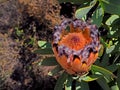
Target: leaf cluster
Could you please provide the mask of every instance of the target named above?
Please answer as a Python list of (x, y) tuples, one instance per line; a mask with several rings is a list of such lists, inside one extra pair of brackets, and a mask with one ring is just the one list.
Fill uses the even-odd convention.
[(61, 89), (65, 88), (65, 90), (90, 90), (89, 85), (90, 87), (89, 83), (92, 82), (96, 81), (101, 87), (101, 89), (99, 90), (120, 90), (120, 1), (118, 0), (92, 0), (94, 1), (88, 0), (59, 0), (60, 3), (65, 2), (70, 2), (75, 4), (79, 4), (81, 5), (79, 9), (76, 10), (75, 15), (76, 18), (85, 20), (88, 19), (88, 14), (91, 12), (91, 16), (89, 18), (90, 18), (92, 23), (97, 25), (98, 28), (101, 36), (100, 38), (101, 44), (101, 48), (99, 53), (99, 57), (97, 61), (96, 60), (95, 65), (92, 65), (91, 68), (90, 72), (88, 74), (81, 76), (77, 76), (75, 77), (66, 73), (62, 68), (56, 61), (51, 48), (51, 44), (45, 41), (39, 41), (38, 44), (40, 47), (40, 49), (35, 51), (35, 52), (43, 55), (47, 54), (51, 54), (52, 56), (53, 57), (48, 57), (43, 60), (40, 63), (40, 65), (51, 66), (55, 65), (55, 68), (47, 74), (51, 75), (55, 75), (59, 74), (60, 75), (55, 87), (55, 90), (63, 90)]

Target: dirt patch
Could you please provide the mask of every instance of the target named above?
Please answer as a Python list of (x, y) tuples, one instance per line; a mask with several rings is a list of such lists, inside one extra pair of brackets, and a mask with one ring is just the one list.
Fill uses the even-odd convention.
[(24, 5), (25, 9), (23, 10), (31, 17), (33, 17), (38, 20), (39, 24), (45, 25), (46, 28), (43, 28), (45, 32), (48, 28), (49, 30), (53, 29), (54, 25), (59, 24), (61, 20), (59, 13), (60, 15), (60, 6), (57, 0), (29, 0), (23, 1), (25, 0), (19, 0), (20, 4)]
[[(32, 1), (32, 3), (27, 4), (19, 3), (18, 1), (14, 0), (9, 0), (0, 4), (0, 8), (1, 13), (0, 18), (0, 64), (0, 90), (46, 90), (51, 89), (53, 90), (56, 80), (54, 77), (47, 76), (47, 72), (49, 71), (51, 67), (45, 67), (33, 64), (34, 61), (38, 60), (38, 56), (34, 53), (33, 52), (37, 47), (37, 40), (42, 39), (44, 40), (49, 39), (49, 41), (52, 34), (52, 32), (53, 22), (55, 25), (55, 22), (50, 20), (55, 20), (52, 14), (57, 14), (59, 13), (54, 13), (53, 9), (56, 4), (54, 6), (52, 1), (47, 4), (47, 2), (40, 2), (36, 3), (37, 0)], [(44, 7), (44, 10), (41, 9), (42, 5), (47, 8), (45, 9)], [(35, 39), (33, 43), (30, 43), (32, 39), (33, 38)], [(40, 15), (38, 14), (45, 15), (44, 17), (39, 17)], [(47, 12), (52, 12), (49, 14), (45, 13)], [(22, 31), (24, 32), (20, 33), (18, 33)], [(44, 14), (43, 12), (45, 10)], [(33, 4), (32, 6), (30, 5)], [(57, 10), (59, 9), (54, 9)], [(47, 36), (49, 35), (50, 37)]]
[[(13, 0), (7, 0), (4, 2), (0, 3), (0, 72), (0, 90), (49, 90), (49, 89), (53, 90), (56, 82), (56, 77), (52, 77), (47, 75), (47, 73), (54, 67), (50, 67), (40, 66), (34, 62), (39, 62), (41, 58), (40, 56), (36, 54), (35, 55), (34, 50), (38, 48), (37, 43), (38, 40), (44, 40), (51, 41), (54, 25), (59, 24), (61, 20), (60, 13), (60, 7), (59, 3), (55, 0), (17, 0), (19, 1)], [(62, 8), (61, 15), (65, 16), (66, 17), (72, 18), (72, 14), (67, 13), (62, 13), (65, 10)], [(67, 6), (70, 10), (72, 6), (72, 4), (68, 3)], [(72, 11), (70, 13), (74, 11), (72, 9)], [(62, 4), (60, 5), (63, 7)]]
[(0, 32), (4, 33), (8, 31), (10, 27), (11, 28), (12, 28), (18, 25), (20, 22), (22, 18), (22, 13), (20, 11), (20, 7), (22, 10), (22, 6), (19, 6), (21, 5), (17, 2), (19, 1), (13, 0), (0, 0), (4, 2), (0, 2)]
[(2, 35), (4, 34), (0, 34), (0, 76), (1, 80), (4, 79), (4, 80), (8, 78), (9, 78), (13, 71), (15, 66), (18, 64), (18, 59), (17, 58), (18, 54), (18, 50), (17, 45), (7, 34)]

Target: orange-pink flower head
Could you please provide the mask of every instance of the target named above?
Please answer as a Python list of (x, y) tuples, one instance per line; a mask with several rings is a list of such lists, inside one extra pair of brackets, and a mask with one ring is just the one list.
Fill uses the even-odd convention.
[(73, 74), (73, 75), (77, 74), (82, 75), (88, 72), (90, 68), (90, 67), (96, 60), (97, 59), (100, 46), (99, 35), (98, 30), (96, 26), (97, 25), (92, 25), (89, 23), (85, 22), (81, 20), (76, 20), (78, 19), (71, 21), (73, 20), (67, 19), (60, 24), (61, 25), (55, 26), (55, 28), (53, 36), (53, 41), (52, 45), (53, 51), (58, 62), (69, 74)]

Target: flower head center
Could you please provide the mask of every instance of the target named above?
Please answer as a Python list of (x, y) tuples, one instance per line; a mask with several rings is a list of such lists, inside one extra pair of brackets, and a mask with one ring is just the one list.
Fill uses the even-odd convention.
[(80, 42), (80, 38), (78, 36), (74, 36), (71, 38), (71, 42), (75, 43), (79, 43)]
[(63, 44), (68, 47), (75, 50), (79, 50), (83, 48), (87, 43), (86, 44), (86, 40), (82, 34), (83, 33), (70, 33), (64, 37), (60, 42), (60, 44)]

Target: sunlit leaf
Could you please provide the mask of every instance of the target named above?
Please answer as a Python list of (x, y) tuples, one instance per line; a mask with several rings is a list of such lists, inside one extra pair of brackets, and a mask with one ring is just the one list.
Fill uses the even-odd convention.
[(93, 74), (95, 75), (90, 75), (83, 78), (82, 80), (88, 82), (90, 82), (96, 80), (101, 77), (101, 75), (97, 75)]
[(111, 90), (119, 90), (118, 85), (115, 85), (111, 87)]
[(59, 65), (57, 65), (54, 69), (49, 72), (48, 75), (53, 76), (57, 74), (62, 70), (64, 69)]
[(106, 48), (106, 53), (108, 54), (112, 52), (115, 48), (115, 45), (113, 45), (111, 46)]
[(65, 72), (63, 73), (62, 74), (58, 79), (55, 86), (54, 90), (63, 90), (63, 87), (66, 80), (68, 76), (69, 75)]
[(120, 1), (118, 0), (99, 0), (101, 5), (105, 11), (106, 12), (111, 14), (115, 14), (120, 15)]
[(103, 55), (104, 51), (104, 46), (101, 44), (99, 52), (99, 57), (101, 57)]
[(50, 57), (43, 59), (39, 64), (39, 65), (50, 66), (58, 65), (58, 64), (55, 57)]
[(49, 42), (45, 41), (38, 41), (38, 45), (41, 49), (50, 48), (51, 48), (51, 44)]
[(34, 53), (39, 54), (44, 54), (42, 55), (47, 54), (53, 54), (52, 48), (47, 48), (43, 49), (38, 49), (34, 51)]
[(104, 13), (103, 9), (99, 6), (95, 12), (93, 14), (92, 18), (93, 22), (91, 23), (96, 24), (99, 28), (100, 26), (101, 25), (104, 14)]
[(110, 88), (107, 83), (105, 79), (103, 77), (98, 79), (97, 80), (98, 84), (104, 89), (102, 90), (110, 90)]
[(77, 80), (76, 85), (76, 90), (81, 90), (81, 82), (78, 82)]
[(113, 22), (115, 20), (120, 17), (117, 15), (111, 15), (111, 16), (106, 22), (107, 25), (111, 25)]
[(93, 6), (93, 5), (85, 7), (78, 9), (75, 13), (75, 17), (79, 19), (80, 19), (88, 13)]
[(98, 73), (104, 74), (102, 75), (106, 77), (108, 81), (112, 81), (113, 79), (114, 77), (115, 79), (115, 75), (110, 71), (102, 67), (94, 65), (93, 66), (92, 64), (91, 69), (94, 73), (96, 72), (100, 72)]
[(42, 47), (48, 42), (44, 41), (38, 41), (38, 46), (40, 47)]

